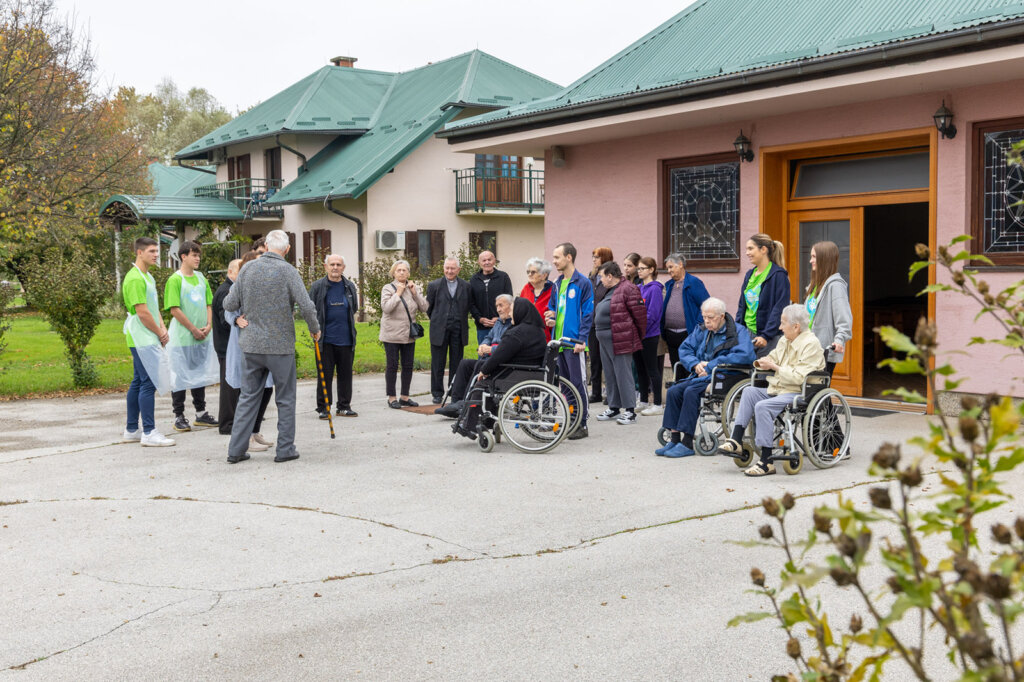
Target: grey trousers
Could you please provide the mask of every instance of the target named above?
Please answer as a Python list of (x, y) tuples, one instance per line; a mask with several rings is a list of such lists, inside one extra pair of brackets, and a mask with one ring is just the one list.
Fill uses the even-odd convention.
[(278, 413), (276, 456), (287, 456), (294, 452), (296, 389), (296, 367), (294, 354), (257, 354), (243, 353), (243, 378), (240, 395), (232, 427), (228, 456), (235, 459), (246, 452), (260, 405), (268, 373), (273, 376), (274, 392)]
[(602, 368), (604, 374), (607, 393), (606, 402), (610, 409), (634, 409), (636, 405), (636, 397), (635, 384), (632, 372), (632, 354), (615, 355), (613, 351), (612, 331), (609, 329), (596, 331), (599, 344)]
[(747, 427), (752, 416), (756, 418), (755, 443), (758, 447), (770, 447), (774, 445), (774, 420), (792, 401), (798, 393), (787, 393), (776, 396), (770, 396), (765, 388), (749, 386), (743, 390), (734, 425)]

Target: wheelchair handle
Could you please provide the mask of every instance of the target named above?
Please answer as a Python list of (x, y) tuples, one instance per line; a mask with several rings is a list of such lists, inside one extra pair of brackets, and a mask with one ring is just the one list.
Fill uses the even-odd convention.
[(584, 341), (567, 337), (563, 337), (559, 339), (552, 339), (548, 344), (549, 347), (556, 348), (572, 348), (576, 345), (585, 345)]

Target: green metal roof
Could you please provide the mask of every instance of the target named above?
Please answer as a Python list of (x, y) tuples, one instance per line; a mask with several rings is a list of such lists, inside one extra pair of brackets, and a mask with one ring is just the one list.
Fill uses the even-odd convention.
[(538, 114), (619, 98), (623, 99), (733, 75), (766, 70), (832, 55), (852, 54), (873, 48), (1024, 17), (1024, 0), (699, 0), (566, 88), (545, 99), (451, 123), (445, 132), (516, 119), (527, 119)]
[(106, 201), (100, 210), (101, 218), (120, 221), (125, 224), (133, 224), (140, 221), (157, 220), (213, 221), (241, 221), (244, 217), (242, 211), (233, 203), (224, 199), (183, 196), (124, 195), (114, 195)]
[[(163, 196), (194, 196), (194, 189), (200, 186), (216, 184), (216, 176), (210, 173), (179, 166), (169, 166), (158, 162), (154, 162), (148, 165), (148, 171), (156, 194)], [(216, 166), (196, 166), (208, 171), (216, 171)]]
[(547, 96), (558, 90), (559, 86), (480, 51), (471, 52), (393, 76), (392, 81), (365, 133), (357, 137), (340, 136), (308, 161), (308, 170), (276, 193), (268, 203), (283, 204), (318, 201), (328, 198), (358, 197), (434, 133), (455, 117), (463, 108), (490, 108), (506, 106)]

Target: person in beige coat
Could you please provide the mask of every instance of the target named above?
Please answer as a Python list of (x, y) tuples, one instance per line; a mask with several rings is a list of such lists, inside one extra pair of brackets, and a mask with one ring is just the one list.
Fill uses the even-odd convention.
[[(390, 273), (394, 280), (381, 291), (381, 314), (379, 340), (384, 344), (386, 359), (385, 381), (389, 407), (396, 409), (419, 406), (416, 402), (409, 399), (409, 391), (412, 377), (415, 347), (415, 339), (409, 333), (418, 311), (427, 312), (428, 300), (419, 292), (415, 283), (410, 281), (410, 264), (404, 260), (398, 260), (391, 266)], [(399, 361), (401, 361), (401, 393), (396, 395), (396, 383)]]
[(743, 473), (749, 476), (762, 476), (776, 473), (771, 459), (774, 441), (774, 420), (801, 390), (804, 380), (810, 372), (822, 370), (825, 366), (825, 354), (820, 342), (810, 329), (810, 320), (806, 308), (799, 304), (788, 305), (782, 312), (780, 328), (784, 336), (768, 355), (755, 361), (754, 368), (774, 371), (774, 375), (768, 376), (768, 389), (749, 386), (743, 390), (731, 437), (725, 441), (719, 451), (725, 453), (739, 453), (744, 432), (752, 417), (756, 418), (755, 443), (761, 450), (761, 458)]

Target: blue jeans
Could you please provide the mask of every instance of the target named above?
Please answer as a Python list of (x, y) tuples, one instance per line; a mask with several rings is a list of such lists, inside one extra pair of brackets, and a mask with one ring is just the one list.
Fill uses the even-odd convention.
[(557, 364), (558, 374), (567, 378), (580, 394), (583, 414), (581, 424), (585, 426), (589, 415), (589, 402), (587, 398), (587, 387), (585, 383), (586, 370), (585, 363), (585, 353), (575, 353), (570, 349), (558, 353)]
[(133, 360), (133, 377), (127, 395), (127, 431), (138, 431), (140, 412), (142, 420), (143, 432), (147, 435), (155, 429), (154, 404), (155, 387), (141, 362), (135, 347), (130, 348)]
[(691, 436), (695, 435), (695, 429), (700, 407), (701, 398), (710, 382), (710, 375), (705, 377), (692, 376), (673, 385), (666, 394), (662, 426)]
[(477, 346), (482, 345), (484, 337), (488, 335), (492, 328), (481, 327), (483, 328), (477, 328)]

